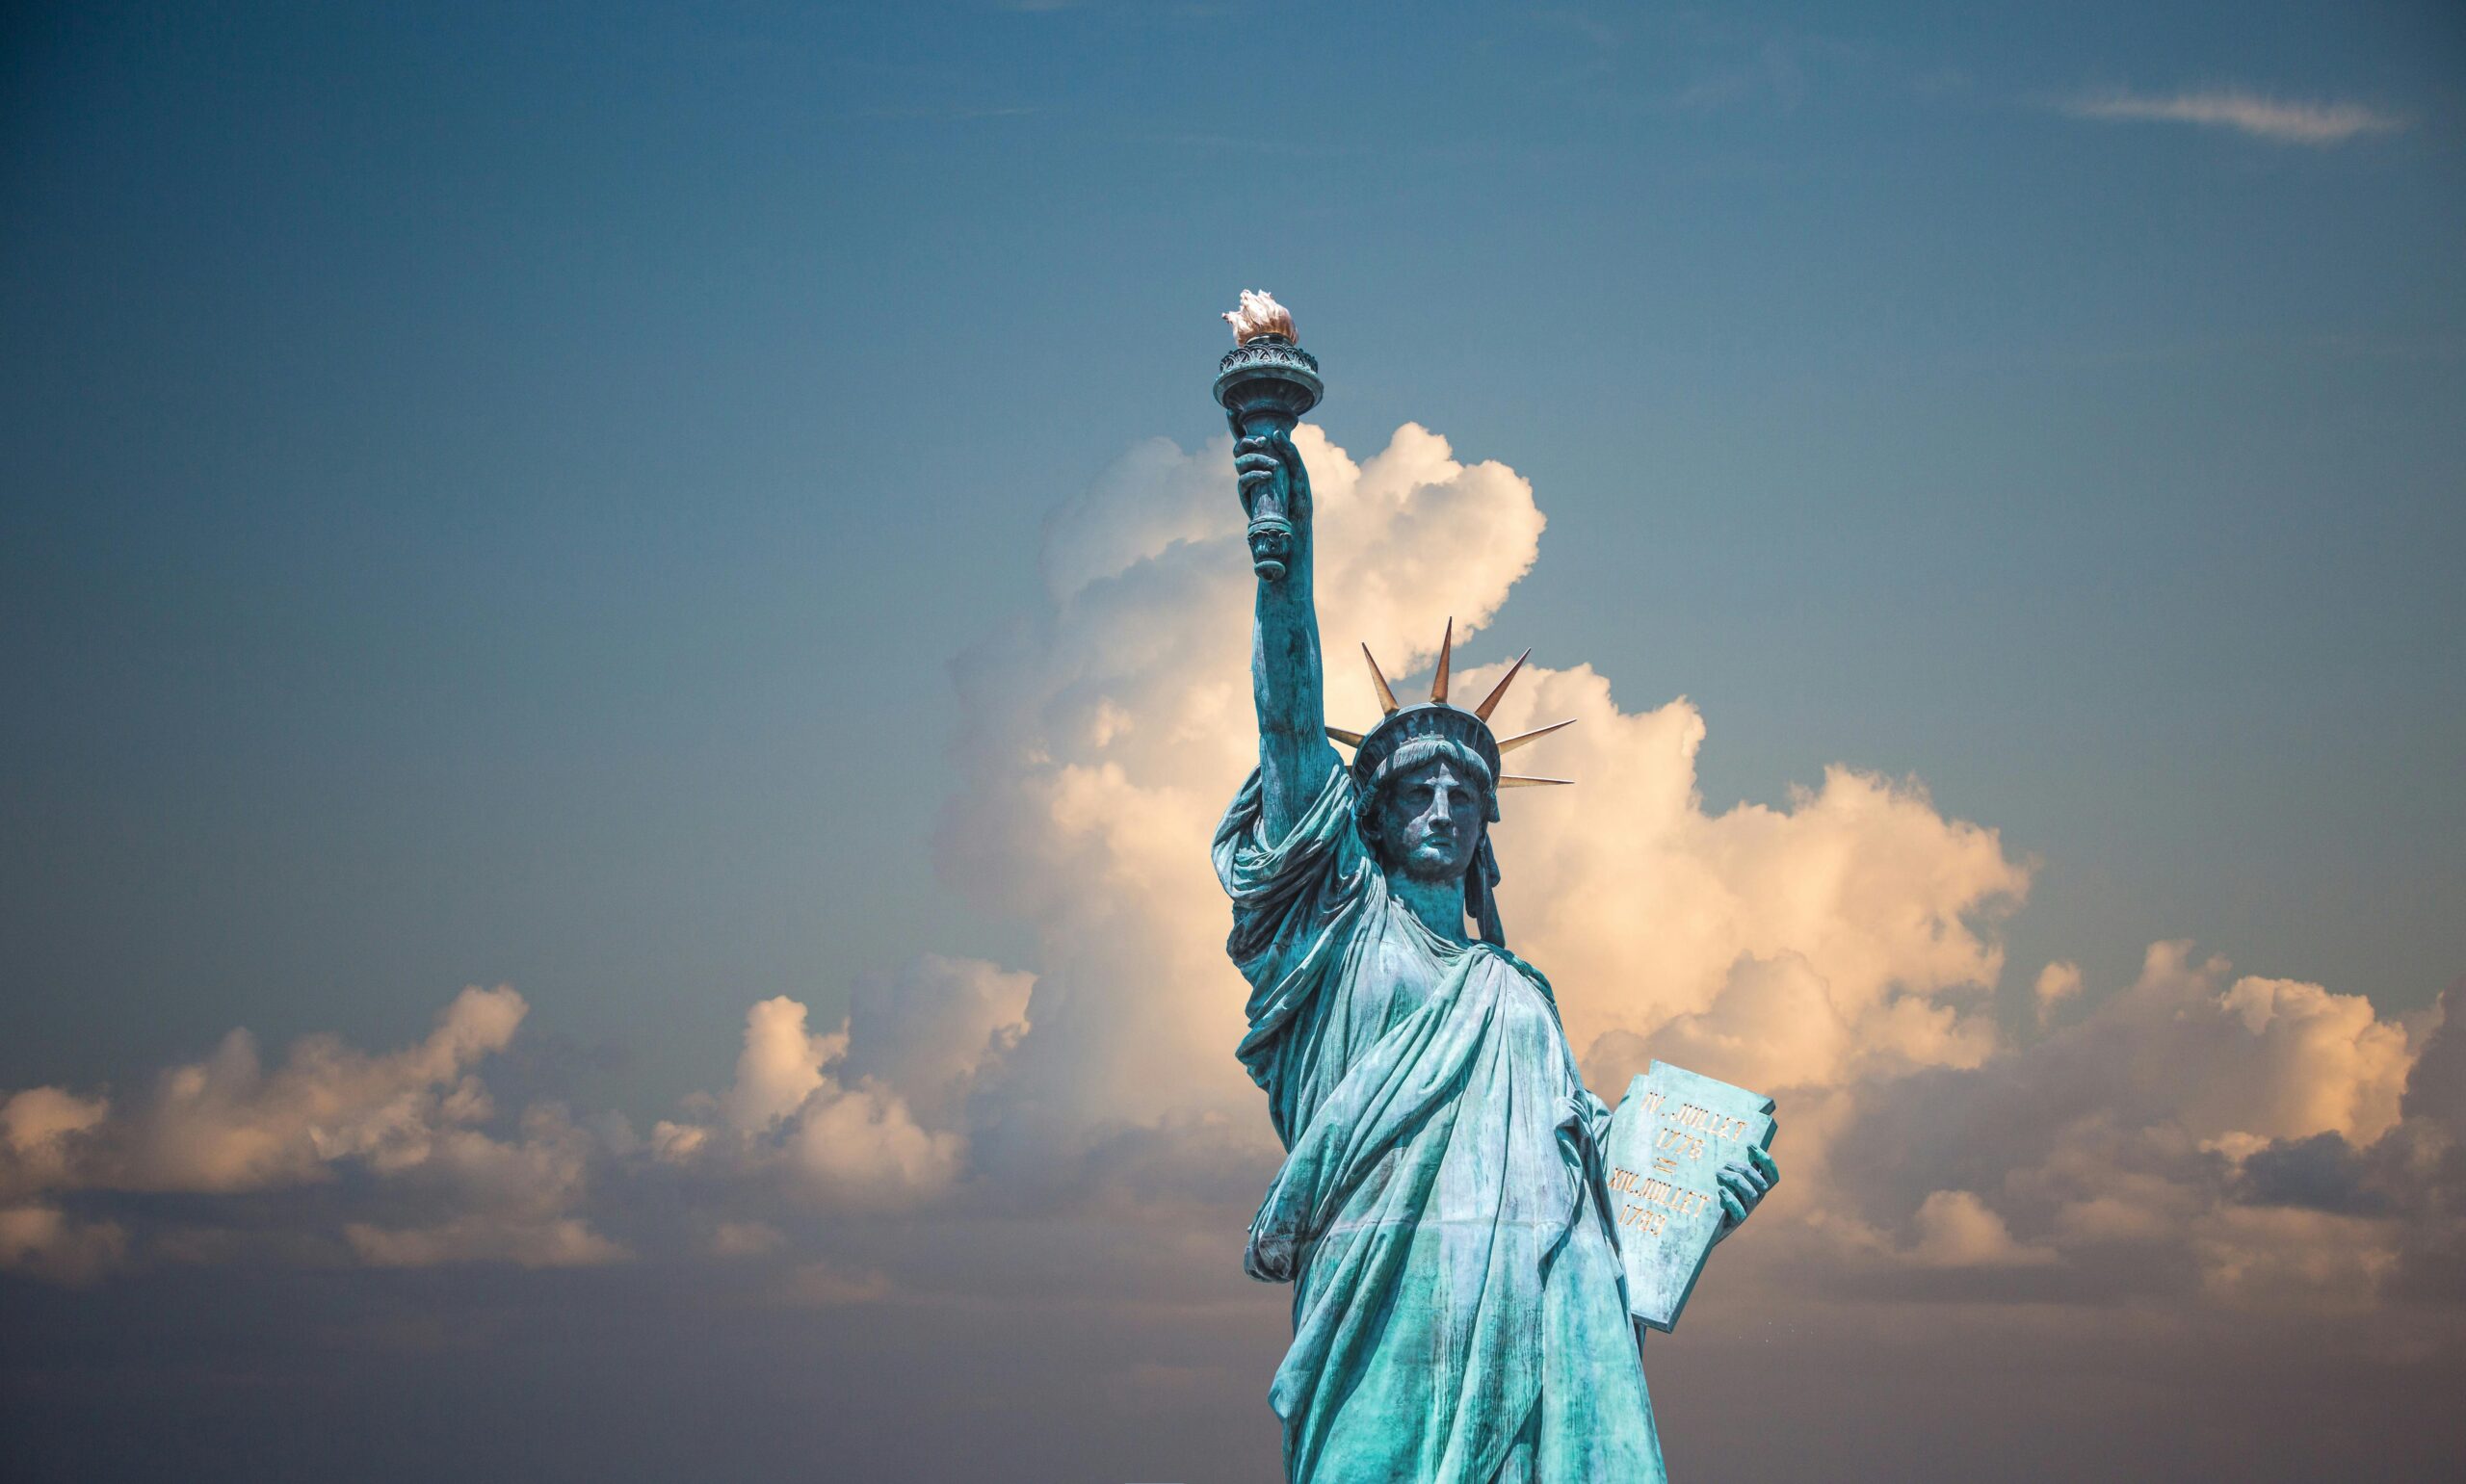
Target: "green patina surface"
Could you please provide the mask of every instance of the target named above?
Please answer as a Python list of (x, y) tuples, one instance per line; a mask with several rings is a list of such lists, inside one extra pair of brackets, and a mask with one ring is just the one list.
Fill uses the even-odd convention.
[[(1611, 1110), (1585, 1087), (1547, 978), (1507, 950), (1486, 827), (1497, 817), (1500, 751), (1485, 716), (1447, 702), (1445, 651), (1430, 704), (1398, 706), (1342, 760), (1325, 733), (1310, 484), (1289, 432), (1321, 394), (1317, 364), (1281, 333), (1255, 337), (1226, 357), (1214, 390), (1231, 421), (1257, 586), (1252, 668), (1261, 761), (1220, 821), (1212, 854), (1235, 915), (1227, 950), (1251, 985), (1241, 1059), (1264, 1091), (1287, 1156), (1252, 1225), (1245, 1263), (1253, 1277), (1294, 1285), (1294, 1341), (1270, 1389), (1293, 1484), (1557, 1484), (1666, 1477), (1627, 1289), (1635, 1264), (1685, 1296), (1723, 1218), (1744, 1219), (1766, 1178), (1734, 1172), (1672, 1232), (1634, 1233), (1624, 1264), (1605, 1150)], [(1728, 1134), (1752, 1138), (1730, 1098), (1716, 1100)], [(1264, 297), (1245, 296), (1245, 310), (1282, 316)], [(1666, 1261), (1642, 1248), (1677, 1237)]]
[(1655, 1059), (1646, 1073), (1636, 1078), (1619, 1105), (1603, 1150), (1632, 1311), (1642, 1322), (1665, 1332), (1672, 1330), (1723, 1226), (1718, 1171), (1746, 1164), (1749, 1149), (1769, 1150), (1776, 1130), (1771, 1099)]
[(1264, 1088), (1290, 1152), (1252, 1227), (1247, 1264), (1255, 1277), (1294, 1283), (1294, 1341), (1270, 1392), (1285, 1428), (1287, 1475), (1298, 1484), (1410, 1479), (1460, 1484), (1662, 1479), (1663, 1465), (1594, 1151), (1610, 1111), (1584, 1088), (1545, 979), (1500, 948), (1442, 940), (1399, 902), (1354, 824), (1354, 783), (1339, 765), (1297, 827), (1272, 843), (1262, 835), (1255, 775), (1226, 815), (1216, 841), (1216, 864), (1237, 904), (1232, 950), (1253, 987), (1242, 1058)]

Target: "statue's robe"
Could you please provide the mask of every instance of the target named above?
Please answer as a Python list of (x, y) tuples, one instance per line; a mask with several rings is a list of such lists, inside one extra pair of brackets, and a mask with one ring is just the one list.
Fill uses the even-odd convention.
[(1442, 941), (1394, 896), (1356, 828), (1354, 782), (1341, 766), (1283, 841), (1265, 839), (1255, 772), (1222, 819), (1212, 852), (1236, 918), (1227, 949), (1252, 986), (1240, 1057), (1265, 1091), (1287, 1157), (1251, 1228), (1246, 1263), (1253, 1277), (1295, 1283), (1293, 1343), (1271, 1388), (1292, 1484), (1643, 1484), (1666, 1479), (1610, 1219), (1598, 1151), (1609, 1110), (1584, 1087), (1546, 979), (1502, 949)]

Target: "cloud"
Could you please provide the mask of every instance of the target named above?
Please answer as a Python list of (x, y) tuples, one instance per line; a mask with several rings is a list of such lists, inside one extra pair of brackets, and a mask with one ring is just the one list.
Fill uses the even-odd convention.
[(2225, 128), (2269, 141), (2324, 147), (2339, 144), (2363, 135), (2395, 132), (2405, 127), (2404, 120), (2359, 104), (2280, 101), (2237, 89), (2217, 89), (2153, 96), (2118, 91), (2085, 95), (2061, 104), (2064, 111), (2080, 117), (2112, 121), (2168, 121)]
[(623, 1258), (623, 1249), (591, 1232), (584, 1222), (569, 1217), (536, 1223), (510, 1223), (482, 1216), (464, 1216), (436, 1226), (393, 1230), (354, 1222), (343, 1229), (353, 1249), (369, 1266), (418, 1267), (451, 1263), (498, 1262), (532, 1267), (594, 1265)]
[(2058, 960), (2046, 964), (2033, 983), (2033, 996), (2038, 1022), (2043, 1027), (2059, 1006), (2078, 998), (2084, 982), (2080, 967), (2071, 961)]
[(2056, 1261), (2055, 1252), (2043, 1246), (2022, 1246), (2013, 1240), (2003, 1218), (1970, 1191), (1940, 1190), (1929, 1193), (1913, 1216), (1918, 1237), (1910, 1259), (1921, 1265), (1934, 1267), (1985, 1267), (2040, 1264)]
[(591, 1135), (574, 1124), (561, 1106), (543, 1103), (525, 1110), (516, 1140), (500, 1140), (469, 1128), (444, 1131), (420, 1164), (396, 1175), (423, 1209), (453, 1212), (444, 1220), (389, 1227), (364, 1221), (345, 1224), (344, 1238), (360, 1261), (374, 1266), (421, 1266), (468, 1262), (509, 1263), (527, 1267), (593, 1265), (622, 1260), (626, 1249), (594, 1232), (573, 1211), (587, 1199), (587, 1174), (597, 1148)]
[(806, 1032), (807, 1006), (783, 995), (758, 1002), (749, 1009), (735, 1082), (719, 1103), (732, 1126), (747, 1133), (760, 1133), (798, 1109), (825, 1082), (822, 1068), (844, 1054), (845, 1035), (817, 1038)]
[(787, 1237), (776, 1227), (761, 1221), (721, 1222), (714, 1228), (707, 1245), (712, 1256), (722, 1258), (759, 1257), (778, 1250), (786, 1244)]
[[(595, 1142), (553, 1104), (527, 1108), (512, 1140), (485, 1132), (499, 1112), (474, 1069), (512, 1042), (528, 1010), (513, 990), (474, 988), (448, 1003), (429, 1037), (409, 1048), (373, 1056), (326, 1034), (303, 1037), (270, 1073), (246, 1029), (230, 1031), (211, 1056), (160, 1074), (150, 1097), (124, 1108), (51, 1086), (26, 1089), (0, 1101), (0, 1195), (43, 1198), (8, 1209), (0, 1264), (77, 1282), (131, 1257), (128, 1230), (117, 1221), (80, 1222), (57, 1203), (79, 1192), (230, 1198), (328, 1184), (350, 1171), (383, 1192), (380, 1206), (426, 1213), (424, 1221), (343, 1220), (334, 1232), (349, 1252), (374, 1265), (404, 1266), (463, 1261), (504, 1261), (537, 1266), (606, 1262), (623, 1254), (571, 1211), (583, 1203)], [(208, 1225), (185, 1230), (174, 1244), (190, 1255), (234, 1250), (230, 1234)]]
[(18, 1092), (0, 1102), (0, 1195), (56, 1187), (66, 1183), (88, 1136), (109, 1117), (108, 1098), (80, 1098), (58, 1087), (37, 1087)]
[[(1037, 959), (1028, 1025), (974, 1110), (979, 1150), (1003, 1181), (1072, 1189), (1107, 1131), (1220, 1115), (1254, 1132), (1255, 1151), (1272, 1148), (1253, 1089), (1229, 1054), (1242, 1031), (1243, 984), (1221, 953), (1228, 916), (1203, 845), (1256, 750), (1246, 674), (1252, 581), (1231, 482), (1227, 437), (1190, 454), (1159, 441), (1141, 445), (1047, 522), (1043, 549), (1051, 608), (982, 642), (954, 666), (961, 699), (960, 784), (937, 826), (937, 858), (947, 878), (986, 905), (1033, 926)], [(1399, 670), (1428, 660), (1451, 612), (1461, 637), (1485, 623), (1536, 555), (1543, 522), (1527, 482), (1500, 463), (1459, 461), (1445, 438), (1411, 423), (1359, 463), (1308, 425), (1295, 434), (1312, 472), (1321, 535), (1320, 586), (1334, 721), (1374, 712), (1354, 647), (1365, 640)]]
[(2409, 1241), (2453, 1242), (2456, 1229), (2429, 1174), (2464, 1131), (2405, 1111), (2410, 1081), (2429, 1090), (2441, 1062), (2429, 1061), (2426, 1032), (2377, 1015), (2367, 1000), (2296, 981), (2236, 975), (2224, 959), (2172, 941), (2150, 946), (2138, 978), (2060, 1031), (1971, 1067), (1850, 1091), (1828, 1140), (1820, 1202), (1834, 1233), (1866, 1233), (1906, 1224), (1917, 1233), (1917, 1253), (2027, 1251), (2068, 1271), (2077, 1296), (2163, 1289), (2182, 1302), (2244, 1303), (2265, 1292), (2280, 1307), (2351, 1307), (2398, 1273)]
[(959, 1175), (967, 1145), (963, 1117), (970, 1094), (1030, 1028), (1024, 1017), (1035, 977), (984, 962), (927, 954), (901, 975), (869, 976), (854, 987), (849, 1019), (828, 1034), (809, 1031), (807, 1005), (784, 996), (757, 1002), (748, 1012), (735, 1081), (723, 1094), (692, 1098), (683, 1117), (655, 1126), (654, 1157), (673, 1166), (719, 1165), (741, 1179), (783, 1179), (833, 1210), (883, 1210), (909, 1208), (946, 1191)]
[(39, 1203), (0, 1208), (0, 1272), (14, 1271), (71, 1287), (92, 1283), (121, 1263), (126, 1254), (127, 1233), (118, 1222), (77, 1222), (57, 1207)]
[[(577, 1118), (552, 1103), (501, 1110), (485, 1078), (526, 1019), (512, 989), (464, 991), (419, 1044), (378, 1055), (311, 1036), (269, 1071), (245, 1031), (126, 1101), (53, 1085), (0, 1096), (0, 1268), (88, 1285), (127, 1267), (253, 1255), (374, 1266), (608, 1264), (638, 1254), (661, 1282), (706, 1283), (767, 1306), (898, 1310), (902, 1325), (848, 1329), (857, 1365), (916, 1324), (966, 1322), (969, 1348), (1062, 1309), (1102, 1332), (1125, 1374), (1182, 1375), (1188, 1344), (1226, 1346), (1223, 1374), (1266, 1374), (1282, 1319), (1239, 1278), (1240, 1234), (1279, 1156), (1259, 1094), (1234, 1061), (1245, 988), (1221, 952), (1229, 916), (1204, 844), (1254, 756), (1247, 667), (1251, 586), (1225, 441), (1140, 444), (1045, 524), (1045, 602), (957, 661), (956, 784), (934, 828), (945, 881), (1027, 929), (1017, 964), (920, 953), (897, 972), (744, 1003), (738, 1058), (640, 1139), (614, 1114)], [(1932, 1357), (1942, 1331), (2012, 1353), (2125, 1324), (2151, 1355), (2251, 1354), (2256, 1326), (2295, 1315), (2328, 1344), (2453, 1346), (2466, 1287), (2466, 1036), (2322, 984), (2245, 973), (2181, 941), (2152, 944), (2131, 983), (2091, 983), (2092, 944), (2004, 987), (2003, 922), (2027, 899), (2033, 869), (1991, 826), (1948, 816), (1918, 780), (1842, 763), (1779, 800), (1707, 810), (1697, 779), (1706, 719), (1685, 697), (1623, 698), (1578, 656), (1536, 656), (1494, 718), (1508, 730), (1576, 719), (1523, 756), (1578, 787), (1510, 795), (1498, 837), (1509, 941), (1550, 975), (1587, 1079), (1610, 1097), (1655, 1055), (1775, 1095), (1786, 1181), (1741, 1239), (1723, 1245), (1686, 1344), (1714, 1347), (1750, 1322), (1790, 1324), (1809, 1348), (1779, 1363), (1829, 1374), (1894, 1342)], [(1359, 461), (1311, 427), (1298, 430), (1318, 492), (1331, 721), (1376, 715), (1356, 646), (1367, 641), (1400, 681), (1429, 664), (1445, 620), (1477, 651), (1538, 551), (1545, 521), (1529, 482), (1410, 423)], [(1495, 664), (1458, 675), (1467, 694), (1496, 681)]]
[[(853, 984), (840, 1024), (816, 1028), (804, 999), (779, 995), (748, 1005), (734, 1077), (635, 1139), (622, 1123), (535, 1105), (509, 1131), (479, 1073), (525, 1019), (512, 989), (464, 991), (419, 1045), (378, 1056), (312, 1036), (268, 1072), (244, 1031), (129, 1107), (52, 1087), (0, 1102), (0, 1167), (17, 1267), (93, 1276), (139, 1249), (126, 1215), (70, 1209), (80, 1190), (232, 1195), (323, 1185), (353, 1170), (380, 1193), (326, 1218), (347, 1255), (367, 1265), (604, 1263), (637, 1249), (816, 1263), (923, 1292), (953, 1280), (902, 1248), (861, 1248), (853, 1217), (921, 1233), (958, 1215), (1126, 1224), (1171, 1247), (1178, 1232), (1236, 1229), (1278, 1155), (1256, 1091), (1234, 1061), (1244, 986), (1220, 951), (1228, 913), (1202, 846), (1254, 754), (1247, 679), (1250, 575), (1223, 437), (1191, 453), (1159, 439), (1136, 446), (1045, 524), (1046, 604), (959, 660), (958, 783), (937, 822), (936, 856), (950, 882), (1032, 929), (1034, 969), (931, 954)], [(1521, 674), (1493, 719), (1510, 731), (1574, 718), (1532, 754), (1577, 788), (1513, 795), (1499, 832), (1505, 919), (1516, 949), (1550, 974), (1587, 1078), (1612, 1097), (1655, 1055), (1778, 1096), (1791, 1179), (1758, 1222), (1804, 1269), (2096, 1283), (2116, 1249), (2164, 1249), (2190, 1294), (2222, 1302), (2271, 1280), (2357, 1291), (2403, 1264), (2330, 1261), (2306, 1243), (2400, 1253), (2395, 1225), (2365, 1243), (2340, 1222), (2404, 1223), (2381, 1141), (2398, 1138), (2421, 1035), (2322, 985), (2233, 973), (2180, 942), (2153, 945), (2137, 981), (2095, 1002), (2072, 960), (2044, 965), (2028, 1002), (2037, 1038), (2016, 1043), (1997, 1020), (2001, 921), (2026, 898), (2032, 872), (1989, 827), (1945, 816), (1919, 783), (1841, 764), (1778, 803), (1705, 809), (1695, 771), (1707, 726), (1684, 697), (1631, 710), (1589, 666), (1547, 655)], [(1410, 423), (1358, 462), (1310, 426), (1296, 434), (1315, 479), (1331, 720), (1364, 719), (1377, 704), (1353, 653), (1366, 641), (1400, 678), (1430, 663), (1446, 620), (1476, 643), (1537, 556), (1544, 521), (1530, 483), (1502, 463), (1461, 460), (1444, 437)], [(1500, 676), (1495, 664), (1458, 675), (1468, 694)]]
[(416, 1047), (377, 1057), (358, 1053), (330, 1036), (307, 1036), (294, 1045), (280, 1069), (263, 1072), (254, 1040), (246, 1030), (233, 1030), (207, 1060), (174, 1069), (159, 1079), (154, 1099), (118, 1131), (122, 1136), (96, 1180), (118, 1188), (216, 1192), (259, 1189), (328, 1178), (338, 1160), (358, 1159), (380, 1171), (412, 1167), (430, 1159), (441, 1131), (484, 1120), (493, 1111), (482, 1087), (465, 1076), (469, 1066), (510, 1044), (528, 1008), (517, 993), (468, 988), (445, 1009), (433, 1032)]
[[(939, 858), (950, 880), (1036, 928), (1037, 965), (1026, 1031), (978, 1095), (970, 1145), (980, 1163), (1058, 1199), (1110, 1174), (1095, 1154), (1127, 1126), (1229, 1141), (1219, 1200), (1256, 1199), (1242, 1183), (1275, 1153), (1254, 1091), (1232, 1060), (1244, 987), (1220, 953), (1227, 908), (1199, 847), (1255, 754), (1246, 674), (1251, 586), (1223, 438), (1192, 453), (1156, 440), (1138, 446), (1047, 522), (1043, 563), (1051, 609), (984, 642), (959, 662), (961, 786), (939, 824)], [(1783, 803), (1705, 812), (1694, 777), (1704, 720), (1684, 698), (1628, 711), (1597, 671), (1542, 659), (1521, 674), (1495, 719), (1504, 730), (1577, 718), (1533, 754), (1579, 787), (1513, 797), (1499, 835), (1509, 940), (1554, 976), (1571, 1037), (1597, 1084), (1615, 1088), (1655, 1054), (1766, 1088), (1825, 1087), (1925, 1066), (1976, 1066), (1996, 1044), (1986, 994), (2003, 968), (1993, 925), (2026, 894), (2028, 874), (1990, 829), (1944, 818), (1918, 784), (1841, 766)], [(1377, 711), (1357, 650), (1366, 642), (1399, 677), (1428, 664), (1451, 616), (1461, 643), (1487, 627), (1537, 553), (1544, 522), (1529, 482), (1502, 464), (1461, 461), (1444, 437), (1411, 423), (1359, 462), (1309, 426), (1296, 434), (1312, 472), (1321, 539), (1319, 590), (1332, 722), (1353, 725)], [(1464, 670), (1457, 688), (1478, 694), (1501, 675), (1496, 664)]]

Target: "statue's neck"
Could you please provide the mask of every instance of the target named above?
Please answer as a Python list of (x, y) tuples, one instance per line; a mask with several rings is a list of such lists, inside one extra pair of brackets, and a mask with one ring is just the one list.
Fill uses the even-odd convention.
[(1460, 878), (1433, 881), (1417, 878), (1401, 870), (1391, 869), (1384, 873), (1390, 895), (1405, 905), (1430, 931), (1448, 943), (1463, 945), (1472, 941), (1465, 930), (1464, 888)]

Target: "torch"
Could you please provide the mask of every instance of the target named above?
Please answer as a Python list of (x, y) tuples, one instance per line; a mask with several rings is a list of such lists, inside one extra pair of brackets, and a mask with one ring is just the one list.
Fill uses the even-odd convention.
[[(1269, 294), (1243, 291), (1239, 310), (1222, 315), (1231, 325), (1238, 345), (1223, 356), (1213, 388), (1216, 400), (1225, 409), (1236, 440), (1275, 432), (1289, 434), (1299, 419), (1321, 401), (1324, 390), (1316, 358), (1297, 345), (1291, 314)], [(1257, 577), (1279, 582), (1286, 573), (1295, 533), (1291, 517), (1291, 471), (1281, 467), (1272, 479), (1255, 485), (1246, 497), (1247, 537)]]

